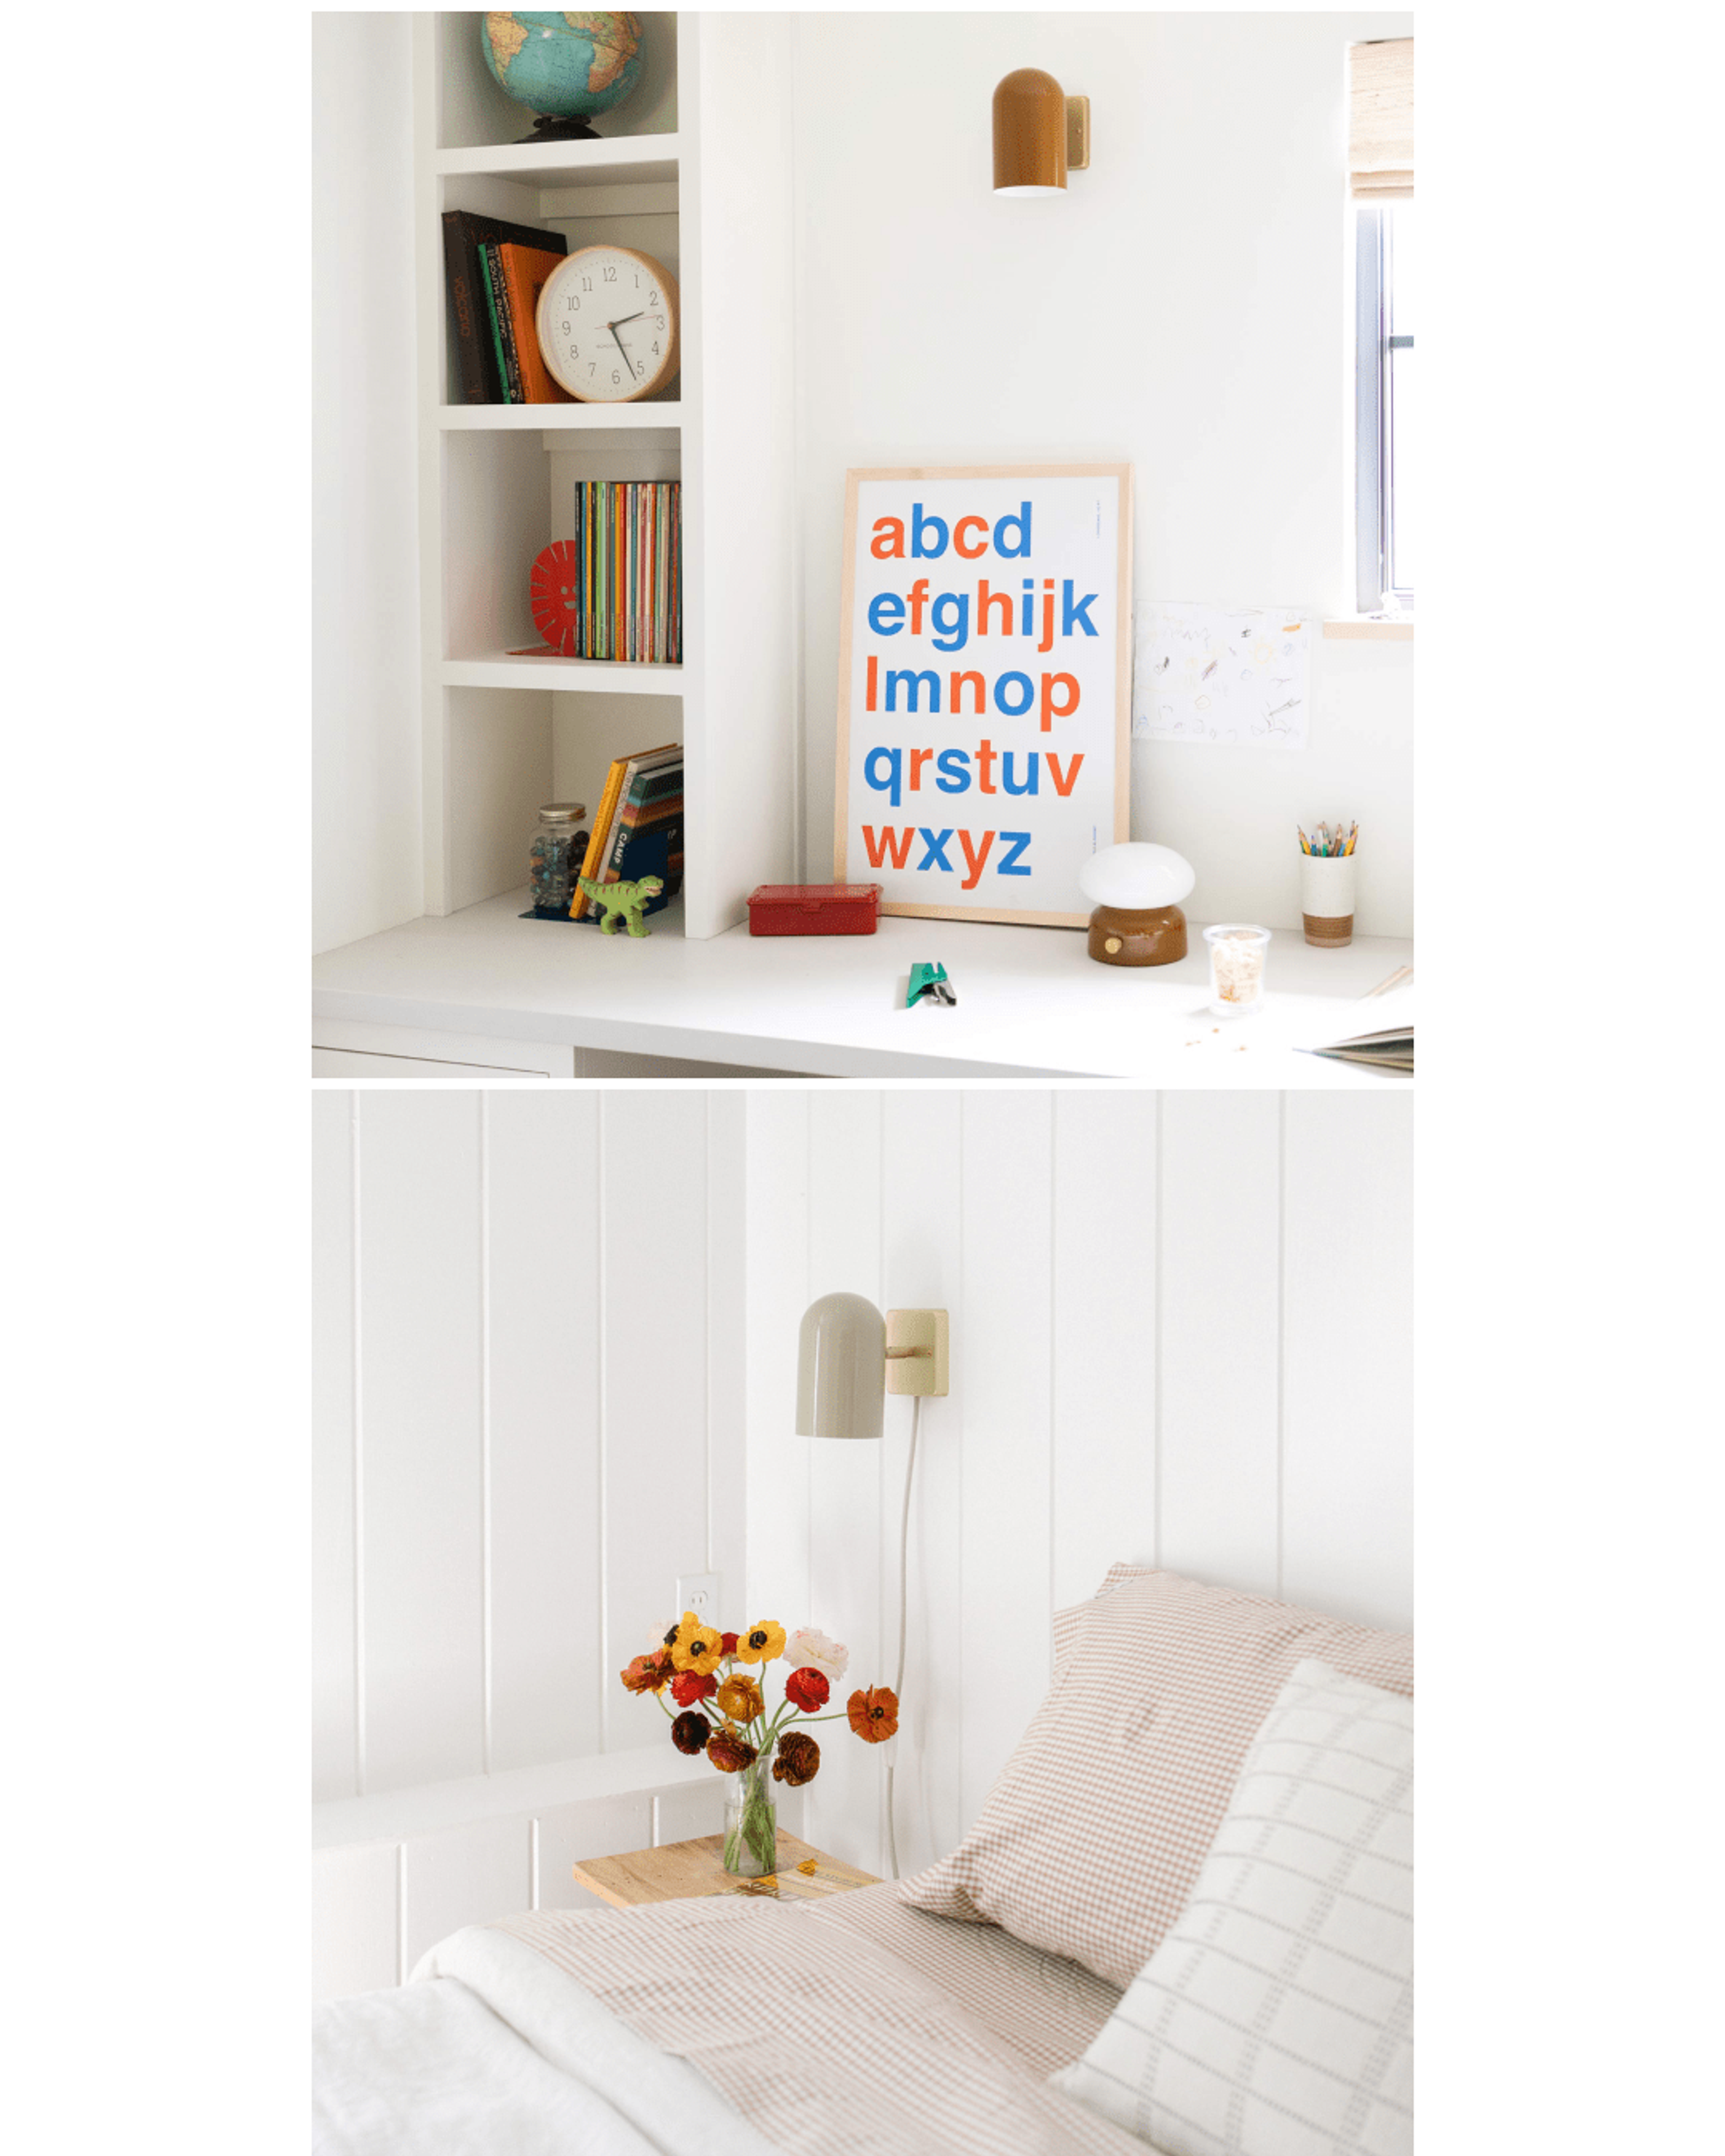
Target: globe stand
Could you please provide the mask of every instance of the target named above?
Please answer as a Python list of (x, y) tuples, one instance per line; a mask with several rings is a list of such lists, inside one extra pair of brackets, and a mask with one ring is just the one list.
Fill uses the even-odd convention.
[(603, 139), (584, 118), (578, 116), (567, 117), (555, 115), (541, 115), (535, 119), (533, 133), (518, 140), (524, 144), (567, 141), (596, 141)]

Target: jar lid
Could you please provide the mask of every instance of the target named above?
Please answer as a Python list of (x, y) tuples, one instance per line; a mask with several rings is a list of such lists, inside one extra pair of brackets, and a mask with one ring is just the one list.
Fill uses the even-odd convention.
[(552, 822), (572, 822), (583, 818), (587, 814), (586, 804), (577, 802), (543, 803), (536, 812), (541, 818)]

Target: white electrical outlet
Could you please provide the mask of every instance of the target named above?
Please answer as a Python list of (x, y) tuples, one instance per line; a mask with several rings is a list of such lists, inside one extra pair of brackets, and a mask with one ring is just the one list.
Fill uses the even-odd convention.
[(714, 1573), (679, 1576), (676, 1584), (676, 1617), (680, 1620), (684, 1611), (692, 1611), (703, 1624), (713, 1627), (718, 1603), (719, 1576)]

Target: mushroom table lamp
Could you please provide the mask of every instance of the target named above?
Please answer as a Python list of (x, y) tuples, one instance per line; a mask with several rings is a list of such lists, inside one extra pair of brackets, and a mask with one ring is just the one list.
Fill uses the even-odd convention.
[(1086, 861), (1078, 874), (1081, 890), (1095, 905), (1089, 922), (1088, 955), (1100, 963), (1129, 967), (1161, 966), (1185, 957), (1188, 949), (1186, 920), (1178, 903), (1194, 887), (1196, 875), (1188, 860), (1170, 849), (1150, 843), (1130, 842), (1101, 850)]

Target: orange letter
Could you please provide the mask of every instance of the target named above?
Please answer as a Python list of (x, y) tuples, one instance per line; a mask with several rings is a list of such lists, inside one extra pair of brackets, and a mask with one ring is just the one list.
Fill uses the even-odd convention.
[[(973, 560), (979, 558), (987, 552), (988, 521), (981, 516), (971, 516), (961, 519), (956, 526), (953, 536), (953, 545), (956, 552), (964, 558)], [(973, 526), (983, 535), (982, 541), (974, 549), (966, 547), (963, 536)]]
[(988, 610), (995, 603), (1002, 606), (1005, 625), (1003, 634), (1013, 634), (1013, 609), (1011, 595), (1005, 593), (991, 593), (988, 582), (985, 578), (978, 583), (977, 632), (979, 636), (988, 633)]
[(866, 671), (865, 710), (871, 712), (877, 709), (878, 672), (878, 656), (872, 653), (868, 655)]
[(879, 869), (890, 854), (893, 867), (902, 870), (906, 867), (915, 831), (912, 826), (896, 832), (892, 827), (883, 827), (878, 835), (873, 827), (864, 825), (862, 829), (869, 865)]
[(1045, 757), (1056, 792), (1062, 797), (1070, 797), (1083, 759), (1083, 752), (1075, 752), (1071, 759), (1070, 767), (1063, 782), (1057, 757), (1053, 752), (1047, 752)]
[(983, 834), (980, 853), (973, 852), (968, 831), (961, 829), (959, 836), (966, 862), (972, 873), (962, 883), (962, 888), (967, 891), (976, 888), (990, 850), (994, 833), (991, 830)]
[(920, 772), (922, 766), (933, 758), (935, 752), (932, 748), (911, 748), (910, 752), (910, 773), (907, 790), (920, 790)]
[(954, 671), (950, 679), (949, 713), (957, 713), (962, 686), (967, 683), (974, 685), (974, 709), (978, 715), (986, 711), (984, 677), (980, 672), (970, 671), (963, 672)]
[[(1045, 673), (1041, 676), (1040, 731), (1051, 731), (1051, 718), (1071, 716), (1079, 708), (1080, 690), (1076, 677), (1065, 673), (1050, 675)], [(1070, 692), (1070, 701), (1059, 706), (1053, 703), (1052, 692), (1055, 685), (1064, 685)]]
[(1039, 653), (1045, 653), (1050, 649), (1054, 640), (1053, 616), (1054, 608), (1053, 579), (1045, 579), (1043, 639), (1037, 648)]
[(917, 578), (908, 594), (911, 610), (910, 632), (913, 637), (922, 634), (922, 617), (928, 598), (929, 585), (927, 577)]
[(979, 791), (991, 795), (998, 790), (993, 782), (993, 773), (996, 754), (991, 742), (985, 738), (979, 743), (978, 752)]
[(877, 520), (873, 528), (870, 552), (875, 559), (904, 558), (904, 528), (901, 521), (889, 517)]

